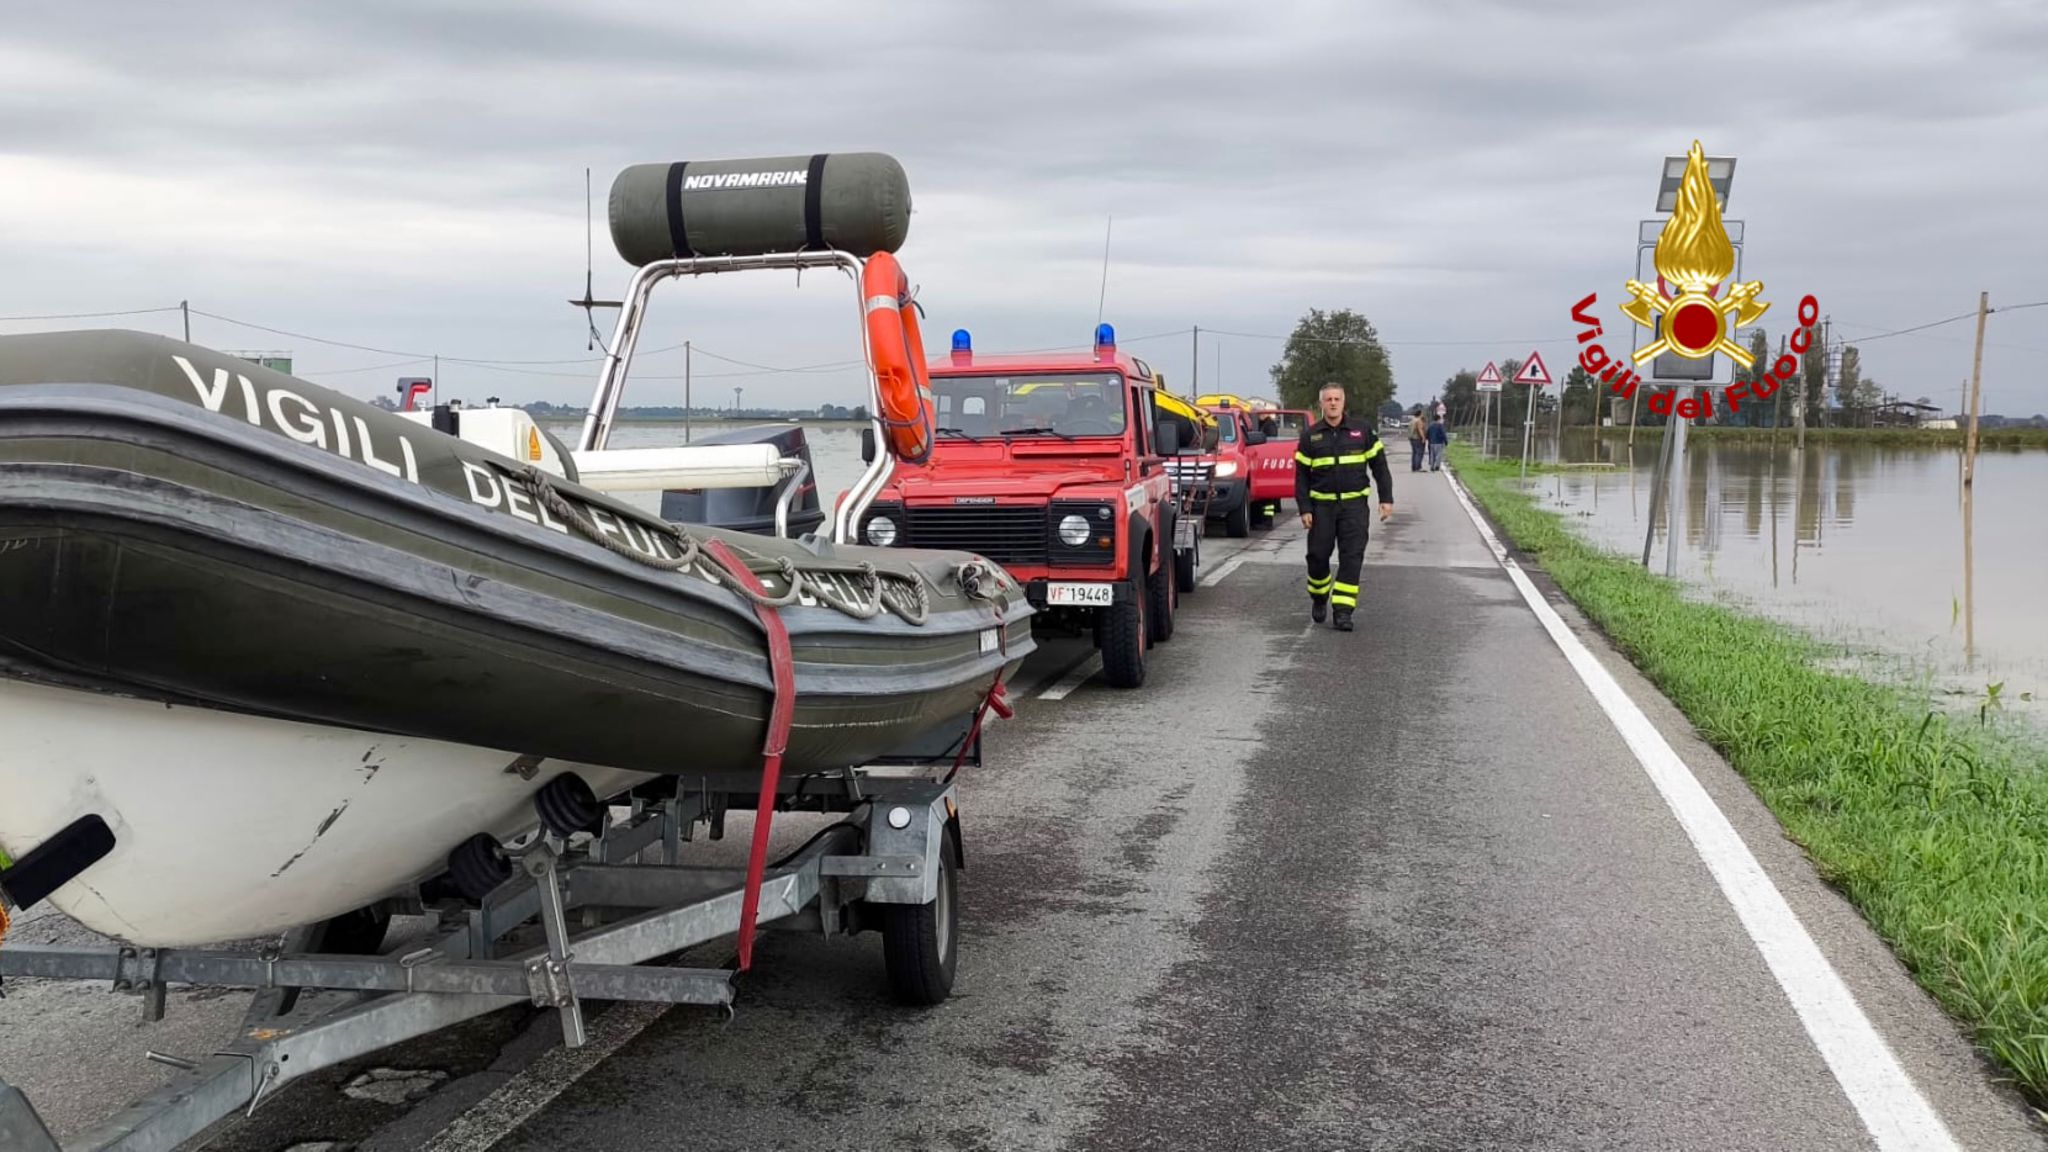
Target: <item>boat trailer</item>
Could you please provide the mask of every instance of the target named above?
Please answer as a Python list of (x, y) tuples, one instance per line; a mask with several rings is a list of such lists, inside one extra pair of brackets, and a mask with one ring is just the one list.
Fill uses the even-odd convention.
[[(433, 882), (371, 908), (378, 940), (366, 940), (348, 917), (295, 928), (264, 951), (0, 946), (0, 977), (108, 981), (112, 992), (139, 995), (145, 1021), (162, 1020), (170, 984), (256, 990), (236, 1039), (200, 1062), (149, 1051), (145, 1057), (182, 1070), (171, 1082), (75, 1139), (58, 1145), (24, 1094), (0, 1080), (0, 1152), (158, 1152), (183, 1146), (238, 1110), (248, 1113), (293, 1080), (521, 1002), (558, 1013), (565, 1047), (585, 1044), (584, 1001), (637, 1001), (734, 1009), (734, 968), (677, 968), (657, 961), (740, 931), (747, 869), (680, 863), (700, 825), (722, 840), (726, 813), (757, 806), (757, 774), (662, 777), (605, 805), (590, 831), (560, 837), (547, 819), (503, 849), (512, 874), (476, 900), (464, 900)], [(860, 767), (781, 780), (775, 810), (844, 815), (766, 870), (756, 919), (765, 928), (836, 935), (881, 932), (888, 982), (905, 1003), (935, 1005), (951, 993), (958, 948), (957, 872), (963, 867), (955, 777), (960, 767), (981, 763), (979, 713), (928, 734), (914, 748)], [(430, 916), (434, 925), (422, 941), (373, 956), (391, 913)]]

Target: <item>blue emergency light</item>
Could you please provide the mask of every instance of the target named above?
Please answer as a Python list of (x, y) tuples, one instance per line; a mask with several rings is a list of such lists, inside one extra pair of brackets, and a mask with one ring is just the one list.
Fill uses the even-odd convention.
[(1115, 334), (1112, 324), (1102, 323), (1097, 326), (1095, 337), (1096, 348), (1115, 347)]
[(971, 352), (971, 338), (968, 330), (962, 328), (955, 330), (952, 334), (952, 351), (957, 352)]

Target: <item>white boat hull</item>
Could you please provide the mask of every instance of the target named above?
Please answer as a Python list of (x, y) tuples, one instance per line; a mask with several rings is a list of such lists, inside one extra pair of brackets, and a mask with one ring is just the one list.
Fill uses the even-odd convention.
[(51, 895), (50, 903), (95, 931), (141, 947), (189, 946), (264, 936), (354, 910), (444, 868), (449, 849), (480, 830), (507, 838), (536, 823), (531, 796), (553, 776), (574, 770), (603, 797), (650, 778), (647, 774), (545, 760), (530, 781), (507, 769), (517, 753), (200, 709), (0, 679), (0, 848), (17, 858), (79, 817), (97, 812), (116, 840), (111, 853)]

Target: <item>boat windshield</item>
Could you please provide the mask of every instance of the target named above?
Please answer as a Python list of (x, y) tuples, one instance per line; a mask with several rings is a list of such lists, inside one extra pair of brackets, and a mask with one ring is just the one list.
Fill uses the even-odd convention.
[(1062, 438), (1123, 435), (1128, 419), (1122, 375), (1111, 372), (989, 376), (933, 377), (931, 382), (937, 407), (937, 424), (975, 438), (990, 437), (1050, 436)]

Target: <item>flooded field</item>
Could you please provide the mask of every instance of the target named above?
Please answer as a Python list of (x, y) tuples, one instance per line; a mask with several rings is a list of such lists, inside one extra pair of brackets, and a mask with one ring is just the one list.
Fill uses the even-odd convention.
[[(2048, 726), (2048, 517), (2039, 502), (2048, 489), (2048, 450), (1980, 453), (1973, 493), (1965, 500), (1957, 452), (1948, 449), (1811, 443), (1797, 452), (1784, 445), (1724, 444), (1691, 437), (1682, 481), (1652, 540), (1651, 569), (1664, 572), (1668, 531), (1676, 532), (1675, 574), (1693, 587), (1862, 650), (1867, 672), (1929, 679), (1958, 708), (1976, 709), (1996, 685), (1998, 705)], [(1530, 478), (1528, 485), (1550, 508), (1575, 518), (1584, 532), (1603, 545), (1640, 557), (1648, 525), (1658, 441), (1645, 436), (1631, 449), (1622, 439), (1566, 434), (1563, 461), (1592, 466)], [(1540, 437), (1530, 459), (1554, 461), (1555, 445)], [(1519, 441), (1503, 454), (1519, 457)]]

